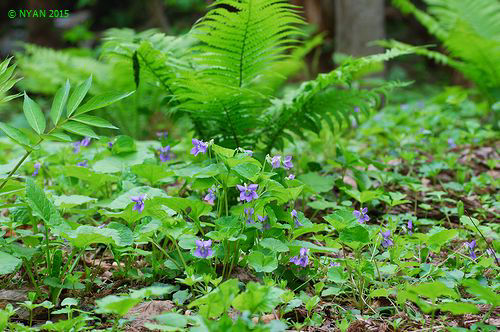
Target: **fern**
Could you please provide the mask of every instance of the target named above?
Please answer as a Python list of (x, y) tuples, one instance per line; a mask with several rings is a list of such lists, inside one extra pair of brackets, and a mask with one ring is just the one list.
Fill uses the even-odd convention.
[[(239, 87), (250, 87), (254, 79), (260, 75), (272, 75), (268, 68), (271, 64), (284, 58), (286, 50), (291, 49), (297, 41), (294, 35), (301, 34), (298, 26), (304, 23), (302, 19), (296, 12), (295, 7), (284, 1), (254, 0), (219, 0), (212, 5), (213, 9), (194, 27), (194, 34), (203, 44), (195, 48), (198, 53), (195, 59), (205, 73), (214, 80), (227, 85)], [(233, 7), (235, 11), (230, 11), (221, 5)]]
[(291, 94), (281, 99), (271, 96), (276, 89), (276, 82), (284, 81), (286, 76), (295, 71), (279, 70), (292, 58), (296, 61), (307, 53), (298, 44), (299, 29), (303, 22), (297, 13), (297, 8), (281, 0), (223, 0), (215, 2), (211, 11), (195, 25), (191, 33), (201, 42), (193, 46), (182, 62), (190, 65), (182, 67), (176, 66), (171, 52), (160, 49), (151, 42), (144, 42), (136, 49), (141, 68), (150, 71), (158, 83), (170, 97), (172, 108), (187, 113), (193, 121), (198, 137), (205, 139), (213, 139), (223, 146), (251, 148), (267, 153), (275, 146), (280, 146), (284, 139), (293, 139), (292, 134), (302, 135), (307, 130), (317, 132), (325, 121), (334, 130), (336, 124), (350, 123), (355, 105), (366, 111), (374, 106), (380, 94), (403, 84), (389, 83), (372, 90), (350, 90), (349, 86), (356, 74), (377, 62), (388, 60), (396, 56), (410, 53), (411, 49), (389, 51), (385, 54), (346, 61), (339, 69), (327, 74), (321, 74), (314, 80), (304, 83)]
[[(459, 70), (467, 77), (473, 81), (484, 94), (492, 100), (500, 99), (500, 3), (496, 0), (425, 0), (428, 6), (428, 13), (418, 9), (408, 0), (393, 0), (393, 3), (406, 13), (411, 13), (433, 34), (442, 41), (449, 53), (449, 57), (441, 56), (431, 51), (419, 51), (419, 53), (428, 56), (433, 59), (450, 65)], [(391, 42), (389, 46), (405, 47)]]

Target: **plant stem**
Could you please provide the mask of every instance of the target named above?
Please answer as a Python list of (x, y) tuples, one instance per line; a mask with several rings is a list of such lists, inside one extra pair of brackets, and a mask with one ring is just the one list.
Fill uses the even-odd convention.
[(4, 180), (0, 185), (0, 189), (2, 189), (17, 170), (23, 163), (28, 157), (30, 155), (32, 151), (30, 150), (31, 151), (27, 151), (26, 153), (20, 160), (7, 176)]

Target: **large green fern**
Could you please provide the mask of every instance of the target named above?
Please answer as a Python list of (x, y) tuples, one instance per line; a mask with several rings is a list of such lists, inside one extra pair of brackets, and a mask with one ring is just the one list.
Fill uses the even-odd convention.
[[(440, 62), (448, 64), (459, 70), (470, 79), (475, 82), (478, 87), (490, 100), (500, 100), (500, 2), (496, 0), (424, 0), (428, 6), (427, 13), (414, 6), (410, 0), (393, 0), (393, 3), (405, 13), (411, 13), (433, 34), (442, 41), (449, 53), (449, 57), (445, 55), (440, 55), (433, 51), (420, 50), (419, 53), (430, 57)], [(403, 48), (407, 46), (397, 42), (391, 42), (386, 45)]]
[(349, 88), (355, 73), (378, 61), (382, 61), (410, 52), (410, 50), (388, 52), (384, 55), (350, 60), (337, 70), (327, 74), (322, 74), (315, 80), (303, 83), (300, 87), (281, 98), (274, 96), (276, 77), (283, 82), (288, 71), (280, 71), (298, 45), (303, 21), (297, 12), (298, 8), (283, 0), (220, 0), (214, 2), (211, 11), (195, 25), (191, 32), (200, 42), (191, 48), (190, 64), (193, 68), (181, 69), (172, 65), (172, 54), (155, 47), (152, 42), (145, 41), (136, 49), (141, 68), (151, 71), (159, 83), (171, 97), (171, 103), (176, 110), (187, 112), (193, 121), (198, 136), (203, 139), (214, 139), (223, 146), (252, 148), (267, 154), (274, 147), (280, 147), (285, 139), (293, 140), (292, 134), (302, 135), (306, 130), (318, 132), (323, 123), (328, 123), (333, 130), (335, 124), (350, 123), (356, 106), (366, 111), (375, 105), (380, 93), (385, 93), (401, 83), (389, 83), (372, 90), (359, 90)]

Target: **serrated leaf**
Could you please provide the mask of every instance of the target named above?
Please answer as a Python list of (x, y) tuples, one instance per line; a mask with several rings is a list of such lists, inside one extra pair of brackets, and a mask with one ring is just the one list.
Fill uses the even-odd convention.
[(26, 199), (28, 204), (31, 208), (34, 216), (38, 217), (45, 221), (49, 226), (55, 230), (57, 228), (64, 222), (59, 213), (52, 202), (47, 198), (44, 191), (35, 183), (33, 179), (28, 178), (26, 188)]
[(30, 141), (29, 139), (23, 132), (16, 128), (2, 122), (0, 122), (0, 130), (1, 130), (12, 140), (16, 143), (28, 148), (30, 148)]
[(91, 126), (103, 128), (118, 129), (117, 127), (116, 127), (106, 120), (95, 116), (87, 115), (79, 115), (74, 117), (73, 116), (72, 120)]
[(67, 107), (67, 117), (69, 118), (74, 112), (78, 107), (86, 95), (88, 91), (90, 88), (92, 81), (92, 77), (91, 75), (88, 79), (78, 85), (75, 89), (71, 95), (68, 100)]
[(26, 118), (31, 127), (39, 134), (43, 134), (46, 127), (46, 123), (45, 118), (41, 110), (39, 105), (34, 101), (25, 93), (24, 96), (23, 110)]
[(60, 127), (63, 129), (69, 132), (83, 136), (99, 139), (99, 136), (88, 126), (84, 124), (73, 121), (70, 121), (65, 123)]
[(50, 113), (50, 116), (55, 126), (56, 125), (57, 125), (60, 119), (66, 105), (68, 98), (70, 90), (70, 83), (67, 79), (65, 85), (60, 88), (56, 93), (54, 97)]
[(118, 101), (129, 96), (135, 92), (135, 91), (125, 93), (109, 92), (104, 94), (92, 97), (89, 101), (77, 109), (75, 115), (78, 115), (86, 113), (90, 111), (105, 107)]

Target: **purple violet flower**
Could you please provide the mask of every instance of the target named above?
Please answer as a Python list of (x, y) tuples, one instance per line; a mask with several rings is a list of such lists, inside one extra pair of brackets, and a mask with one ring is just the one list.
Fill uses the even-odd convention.
[(287, 170), (291, 169), (292, 167), (293, 169), (293, 163), (291, 162), (292, 158), (292, 156), (286, 156), (284, 159), (283, 163), (283, 167)]
[(114, 144), (113, 142), (108, 142), (107, 147), (109, 148), (107, 149), (112, 149)]
[(414, 234), (413, 233), (413, 225), (411, 220), (409, 220), (407, 226), (409, 236), (410, 235)]
[(359, 223), (363, 223), (370, 220), (370, 218), (367, 214), (367, 209), (366, 207), (360, 210), (361, 211), (355, 210), (353, 212), (354, 216), (357, 218)]
[(277, 156), (272, 157), (271, 164), (273, 169), (279, 168), (280, 166), (281, 160), (281, 156), (279, 155), (275, 155)]
[(84, 147), (85, 147), (89, 146), (91, 142), (91, 138), (90, 137), (86, 137), (80, 141), (80, 145)]
[(332, 267), (337, 267), (341, 266), (341, 264), (337, 262), (334, 262), (332, 261), (329, 266)]
[(301, 248), (300, 250), (300, 254), (291, 258), (290, 257), (290, 262), (291, 262), (298, 266), (306, 267), (308, 263), (309, 259), (308, 255), (309, 249), (305, 248)]
[(213, 187), (208, 189), (208, 193), (205, 196), (203, 200), (209, 204), (212, 205), (214, 205), (214, 202), (216, 198), (215, 192), (215, 187)]
[(197, 156), (200, 152), (204, 154), (205, 153), (206, 153), (208, 145), (207, 143), (197, 139), (193, 138), (192, 140), (192, 144), (195, 146), (191, 149), (191, 154), (194, 154), (192, 155)]
[(457, 145), (455, 143), (453, 138), (449, 138), (447, 141), (450, 149), (453, 149), (457, 147)]
[(39, 173), (39, 171), (41, 167), (41, 163), (37, 162), (34, 165), (34, 171), (32, 175), (34, 177), (38, 175)]
[(390, 238), (391, 232), (392, 231), (388, 230), (385, 232), (381, 232), (383, 239), (382, 243), (381, 243), (384, 248), (388, 248), (388, 247), (393, 245), (393, 241)]
[(254, 156), (253, 155), (253, 151), (251, 150), (244, 150), (245, 154), (250, 157)]
[(243, 201), (249, 202), (259, 197), (255, 190), (259, 189), (257, 184), (253, 184), (245, 185), (247, 184), (243, 185), (245, 186), (237, 185), (237, 187), (240, 191), (240, 200)]
[(138, 211), (138, 213), (142, 213), (144, 209), (144, 201), (146, 197), (146, 195), (144, 194), (142, 194), (138, 196), (133, 196), (132, 195), (131, 200), (136, 203), (133, 208), (133, 211)]
[(76, 142), (74, 142), (73, 145), (73, 152), (74, 154), (78, 154), (80, 151), (80, 142), (78, 141)]
[(88, 162), (89, 161), (85, 160), (81, 162), (79, 162), (78, 161), (77, 166), (82, 167), (88, 167)]
[(486, 249), (486, 253), (491, 257), (496, 258), (495, 251), (492, 249)]
[(155, 133), (157, 134), (155, 135), (159, 138), (158, 139), (162, 140), (163, 139), (167, 139), (168, 135), (168, 132), (166, 131), (159, 131)]
[(194, 253), (194, 256), (205, 259), (211, 257), (213, 254), (213, 249), (211, 248), (212, 242), (212, 240), (202, 241), (204, 240), (196, 240), (196, 243), (197, 247)]
[(303, 225), (299, 220), (297, 211), (294, 208), (291, 212), (291, 215), (294, 221), (295, 226), (296, 228), (304, 226)]
[(470, 256), (474, 261), (477, 257), (475, 253), (474, 250), (474, 249), (476, 245), (476, 241), (474, 240), (470, 241), (472, 242), (466, 242), (466, 244), (469, 248), (470, 252)]
[(270, 229), (270, 223), (268, 221), (268, 216), (261, 216), (259, 215), (257, 216), (260, 223), (261, 222), (262, 224), (262, 231)]
[(161, 162), (165, 162), (172, 159), (170, 155), (170, 146), (164, 146), (166, 147), (161, 147), (158, 149), (159, 153), (159, 157), (161, 161)]
[(356, 106), (354, 109), (355, 112), (358, 113), (360, 112), (360, 107)]
[(289, 174), (287, 178), (288, 180), (292, 180), (295, 179), (295, 175), (293, 174)]
[(245, 208), (244, 211), (245, 215), (247, 218), (247, 224), (255, 224), (255, 221), (253, 219), (254, 209), (252, 208)]

